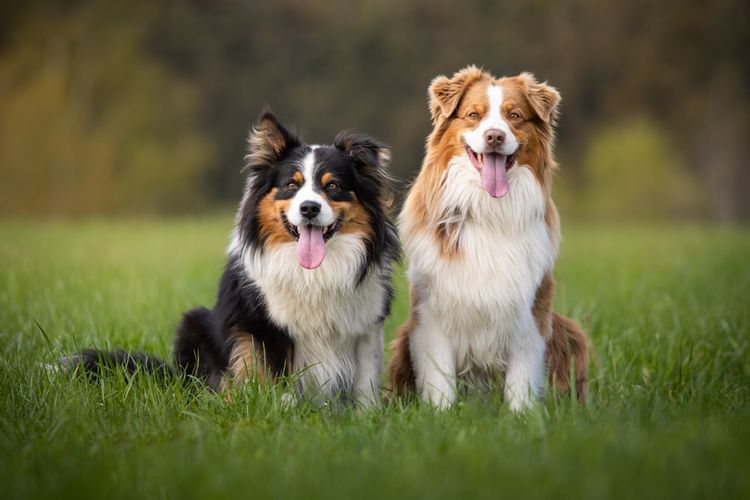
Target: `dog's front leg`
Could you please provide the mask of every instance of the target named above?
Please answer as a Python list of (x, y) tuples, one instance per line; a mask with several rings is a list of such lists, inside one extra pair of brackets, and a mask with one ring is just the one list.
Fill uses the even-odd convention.
[(420, 320), (410, 337), (410, 349), (413, 361), (417, 386), (422, 399), (441, 409), (447, 408), (455, 402), (456, 396), (456, 371), (455, 356), (449, 338), (440, 329), (438, 323), (430, 320), (430, 315), (420, 312)]
[(354, 399), (360, 406), (367, 407), (377, 405), (380, 400), (380, 385), (383, 366), (384, 340), (383, 324), (381, 323), (357, 341), (355, 355), (357, 364), (354, 385)]
[(544, 360), (546, 344), (544, 339), (540, 334), (533, 318), (529, 315), (523, 323), (521, 327), (511, 339), (505, 380), (504, 395), (511, 409), (517, 413), (532, 407), (541, 396), (544, 385), (544, 375), (545, 371)]

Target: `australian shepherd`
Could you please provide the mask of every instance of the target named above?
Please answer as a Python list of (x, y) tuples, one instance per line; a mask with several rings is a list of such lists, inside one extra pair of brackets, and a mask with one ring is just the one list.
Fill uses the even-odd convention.
[(408, 274), (411, 287), (411, 314), (393, 342), (394, 355), (389, 369), (392, 386), (399, 394), (414, 388), (426, 400), (439, 407), (450, 406), (457, 398), (457, 385), (486, 387), (503, 374), (503, 396), (514, 412), (531, 407), (543, 393), (546, 372), (551, 384), (565, 390), (573, 385), (581, 402), (586, 398), (587, 339), (575, 322), (552, 311), (554, 263), (558, 254), (560, 230), (557, 210), (550, 196), (552, 175), (557, 167), (552, 153), (559, 92), (527, 73), (500, 79), (472, 65), (449, 77), (435, 77), (428, 91), (434, 129), (428, 137), (424, 162), (399, 216), (400, 233), (409, 265)]
[[(342, 398), (368, 405), (378, 402), (383, 361), (383, 324), (392, 304), (391, 266), (399, 251), (396, 230), (388, 220), (385, 167), (389, 151), (375, 139), (352, 133), (340, 132), (332, 145), (307, 145), (270, 112), (264, 113), (250, 134), (246, 168), (247, 180), (228, 250), (228, 257), (214, 309), (198, 308), (185, 313), (176, 335), (173, 353), (177, 369), (200, 377), (216, 391), (252, 378), (271, 382), (284, 375), (295, 375), (297, 395), (329, 399)], [(165, 368), (167, 364), (143, 354), (87, 350), (66, 360), (96, 372), (101, 361), (128, 367)]]

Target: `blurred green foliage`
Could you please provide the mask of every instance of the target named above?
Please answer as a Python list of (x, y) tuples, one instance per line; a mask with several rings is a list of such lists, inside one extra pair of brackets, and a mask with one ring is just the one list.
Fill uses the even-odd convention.
[[(124, 3), (112, 0), (32, 0), (0, 4), (0, 214), (62, 214), (190, 211), (216, 205), (235, 205), (244, 183), (240, 174), (247, 132), (262, 106), (267, 103), (287, 122), (298, 127), (310, 142), (327, 142), (342, 128), (368, 131), (393, 147), (393, 175), (405, 183), (418, 170), (430, 125), (426, 105), (426, 86), (436, 74), (449, 74), (468, 63), (480, 64), (499, 76), (530, 70), (559, 89), (563, 96), (558, 145), (563, 180), (607, 191), (580, 198), (574, 190), (570, 213), (647, 214), (652, 206), (657, 215), (700, 213), (720, 219), (750, 218), (750, 170), (743, 165), (750, 152), (750, 66), (745, 62), (750, 41), (750, 3), (739, 0), (660, 2), (601, 2), (594, 0), (511, 2), (424, 0), (351, 3), (343, 0), (284, 0), (272, 3), (234, 0), (166, 0)], [(631, 123), (638, 116), (644, 133), (654, 138), (632, 138), (643, 153), (662, 156), (639, 160), (653, 165), (668, 157), (684, 175), (643, 175), (640, 194), (613, 192), (630, 184), (610, 178), (600, 187), (607, 170), (625, 176), (612, 162), (629, 151), (612, 144), (619, 123)], [(701, 178), (703, 199), (685, 195), (690, 178)], [(683, 200), (665, 209), (659, 200), (676, 197)]]
[(676, 154), (665, 135), (653, 123), (643, 120), (635, 120), (605, 128), (592, 137), (582, 162), (582, 180), (576, 185), (563, 177), (556, 199), (564, 212), (588, 218), (612, 219), (630, 219), (688, 217), (699, 218), (705, 213), (707, 197), (704, 185), (685, 165), (685, 159)]
[(0, 116), (0, 163), (3, 167), (4, 182), (0, 186), (0, 211), (39, 213), (73, 213), (139, 211), (173, 211), (196, 205), (206, 197), (197, 180), (200, 173), (210, 166), (214, 153), (211, 141), (196, 129), (196, 91), (192, 86), (174, 77), (159, 64), (144, 56), (139, 49), (139, 33), (118, 22), (88, 25), (91, 18), (103, 19), (93, 4), (63, 20), (39, 19), (33, 30), (56, 32), (53, 40), (34, 39), (0, 59), (0, 69), (7, 86), (0, 99), (3, 112)]

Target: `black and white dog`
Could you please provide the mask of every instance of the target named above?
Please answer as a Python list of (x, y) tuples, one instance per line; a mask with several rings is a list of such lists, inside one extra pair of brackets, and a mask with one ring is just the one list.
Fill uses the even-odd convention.
[[(383, 358), (383, 323), (392, 302), (391, 265), (400, 253), (396, 233), (388, 218), (385, 167), (390, 151), (370, 137), (344, 132), (338, 134), (332, 146), (306, 145), (270, 112), (265, 112), (250, 134), (246, 168), (248, 178), (228, 250), (228, 261), (220, 283), (215, 308), (198, 308), (185, 313), (174, 341), (174, 355), (177, 368), (200, 377), (215, 391), (251, 378), (272, 382), (282, 375), (298, 374), (296, 394), (327, 399), (343, 398), (367, 405), (378, 402)], [(66, 363), (82, 364), (88, 371), (97, 371), (101, 360), (133, 369), (136, 365), (171, 370), (164, 362), (136, 353), (87, 350), (66, 359)]]

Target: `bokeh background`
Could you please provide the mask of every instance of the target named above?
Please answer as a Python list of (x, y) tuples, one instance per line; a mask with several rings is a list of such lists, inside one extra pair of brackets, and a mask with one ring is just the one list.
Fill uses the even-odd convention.
[(682, 218), (729, 221), (750, 219), (750, 63), (750, 1), (718, 0), (600, 2), (596, 0), (514, 2), (381, 0), (368, 2), (306, 0), (267, 2), (216, 0), (118, 2), (106, 0), (34, 0), (0, 3), (0, 214), (14, 216), (72, 216), (138, 214), (192, 214), (229, 209), (237, 203), (243, 183), (240, 172), (248, 129), (265, 103), (312, 142), (327, 142), (344, 127), (369, 132), (393, 146), (393, 173), (400, 193), (419, 166), (430, 125), (426, 105), (426, 86), (436, 74), (448, 74), (471, 62), (502, 76), (529, 70), (558, 88), (563, 95), (557, 152), (562, 168), (555, 189), (564, 216), (610, 220)]

